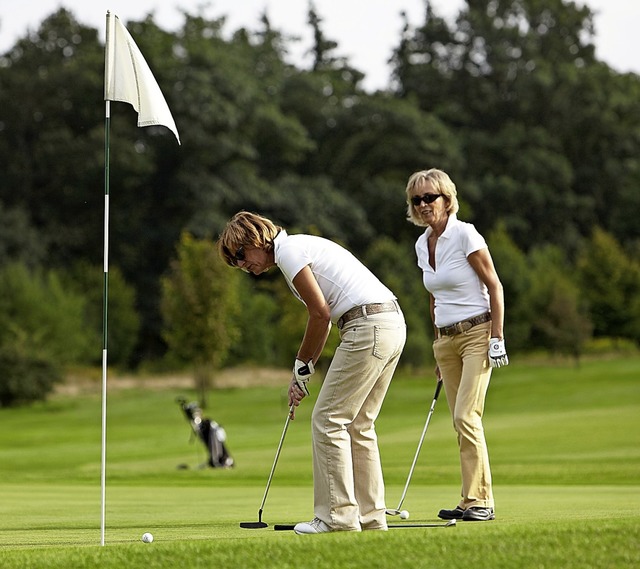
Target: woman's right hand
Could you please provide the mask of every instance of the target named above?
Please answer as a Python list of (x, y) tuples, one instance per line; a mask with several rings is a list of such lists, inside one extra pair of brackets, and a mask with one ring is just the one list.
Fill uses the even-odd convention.
[[(290, 384), (288, 392), (289, 402), (289, 406), (297, 407), (306, 395), (302, 389), (298, 385), (294, 377)], [(291, 415), (292, 420), (294, 417), (294, 412)]]

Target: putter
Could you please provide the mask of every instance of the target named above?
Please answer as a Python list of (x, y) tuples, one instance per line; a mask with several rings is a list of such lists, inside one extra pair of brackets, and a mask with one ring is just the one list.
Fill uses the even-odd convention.
[[(401, 512), (401, 508), (405, 499), (410, 482), (419, 456), (431, 418), (434, 412), (435, 406), (442, 387), (442, 380), (439, 378), (436, 388), (434, 396), (417, 448), (404, 488), (400, 501), (396, 509), (386, 509), (386, 514), (392, 516), (399, 515)], [(455, 519), (451, 521), (455, 523)], [(405, 528), (409, 526), (401, 526)]]
[[(432, 523), (400, 524), (389, 525), (388, 528), (391, 529), (422, 528), (427, 528), (450, 527), (456, 525), (456, 519), (453, 519), (446, 522), (440, 523)], [(284, 524), (278, 524), (274, 525), (274, 531), (290, 531), (294, 529), (294, 525)]]
[(259, 529), (268, 527), (268, 524), (262, 521), (262, 515), (270, 486), (278, 460), (288, 427), (294, 412), (294, 405), (292, 404), (289, 409), (282, 434), (280, 440), (265, 490), (261, 504), (258, 513), (258, 522), (241, 522), (239, 527), (247, 529)]

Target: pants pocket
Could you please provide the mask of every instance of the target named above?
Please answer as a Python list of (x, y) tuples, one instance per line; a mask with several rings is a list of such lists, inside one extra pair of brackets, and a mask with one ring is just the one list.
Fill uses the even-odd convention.
[(373, 328), (373, 346), (372, 355), (378, 359), (385, 360), (394, 356), (397, 351), (400, 344), (400, 336), (403, 331), (399, 328), (392, 328), (379, 325), (375, 325)]

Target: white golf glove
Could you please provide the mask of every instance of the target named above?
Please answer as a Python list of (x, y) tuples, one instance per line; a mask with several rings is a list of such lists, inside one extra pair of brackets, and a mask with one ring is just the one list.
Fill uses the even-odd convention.
[(293, 371), (295, 380), (299, 388), (307, 395), (309, 395), (307, 384), (311, 376), (315, 371), (312, 359), (306, 363), (301, 360), (296, 359), (294, 365)]
[(503, 339), (495, 338), (490, 338), (488, 355), (489, 359), (490, 367), (497, 368), (508, 365), (509, 362), (505, 347), (505, 343)]

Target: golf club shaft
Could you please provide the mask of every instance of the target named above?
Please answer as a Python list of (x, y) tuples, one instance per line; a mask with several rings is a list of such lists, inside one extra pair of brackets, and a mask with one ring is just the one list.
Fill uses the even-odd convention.
[(290, 421), (294, 411), (294, 405), (292, 404), (289, 409), (282, 434), (280, 440), (275, 456), (273, 464), (271, 469), (261, 504), (259, 511), (259, 520), (261, 521), (262, 512), (267, 498), (268, 493), (275, 470), (278, 460), (288, 428)]
[(388, 529), (395, 529), (418, 528), (428, 528), (451, 527), (456, 525), (456, 520), (450, 520), (450, 521), (438, 523), (425, 523), (393, 524), (388, 525)]
[(414, 458), (409, 472), (403, 492), (396, 511), (399, 512), (405, 499), (412, 476), (422, 447), (431, 418), (434, 412), (435, 407), (442, 385), (442, 380), (439, 378), (436, 388), (433, 400), (422, 432)]

